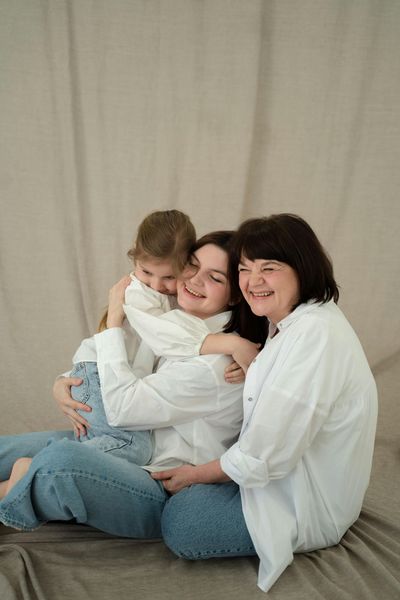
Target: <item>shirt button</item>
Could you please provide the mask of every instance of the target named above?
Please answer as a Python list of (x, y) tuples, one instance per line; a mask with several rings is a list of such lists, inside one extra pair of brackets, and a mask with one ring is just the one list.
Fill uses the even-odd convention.
[(253, 400), (252, 396), (251, 398), (250, 396), (248, 399), (249, 402), (252, 402)]

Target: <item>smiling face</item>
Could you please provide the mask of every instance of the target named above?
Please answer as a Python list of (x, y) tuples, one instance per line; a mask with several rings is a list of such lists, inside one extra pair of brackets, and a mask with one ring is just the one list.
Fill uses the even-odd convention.
[(190, 264), (182, 280), (178, 280), (177, 291), (178, 303), (183, 310), (202, 319), (207, 318), (227, 310), (230, 297), (230, 287), (227, 274), (228, 268), (228, 255), (224, 250), (213, 244), (207, 244), (194, 252), (190, 260)]
[(176, 295), (177, 291), (177, 281), (175, 275), (174, 277), (170, 261), (167, 260), (163, 261), (155, 259), (145, 258), (138, 258), (135, 263), (134, 275), (144, 284), (153, 289), (163, 294), (172, 295)]
[(299, 300), (299, 285), (296, 271), (286, 263), (274, 260), (260, 259), (250, 260), (242, 256), (239, 266), (239, 286), (245, 299), (248, 303), (253, 313), (258, 316), (265, 316), (275, 325), (290, 313)]

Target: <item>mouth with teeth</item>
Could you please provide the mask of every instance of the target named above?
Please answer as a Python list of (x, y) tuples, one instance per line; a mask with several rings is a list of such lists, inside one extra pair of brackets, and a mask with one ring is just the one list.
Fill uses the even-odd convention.
[(262, 298), (271, 296), (274, 292), (272, 291), (259, 292), (255, 292), (251, 291), (250, 294), (252, 296), (255, 298)]
[(191, 296), (197, 298), (205, 298), (205, 296), (201, 294), (190, 288), (185, 284), (184, 287), (185, 292), (189, 294)]

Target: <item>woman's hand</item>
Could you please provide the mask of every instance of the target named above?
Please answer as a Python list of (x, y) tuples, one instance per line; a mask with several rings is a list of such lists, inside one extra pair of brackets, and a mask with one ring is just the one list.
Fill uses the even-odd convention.
[(74, 400), (71, 395), (71, 386), (79, 386), (83, 380), (79, 378), (59, 377), (56, 380), (53, 386), (53, 396), (57, 403), (61, 411), (71, 422), (75, 433), (78, 438), (81, 435), (86, 435), (89, 424), (80, 414), (76, 412), (78, 409), (88, 412), (92, 411), (90, 407)]
[(184, 488), (196, 482), (196, 467), (191, 465), (184, 465), (179, 467), (159, 472), (155, 472), (151, 473), (153, 479), (162, 481), (164, 487), (171, 495), (175, 494)]
[(125, 290), (131, 282), (131, 276), (125, 276), (117, 282), (110, 290), (109, 294), (109, 298), (107, 322), (107, 328), (116, 327), (121, 327), (125, 318), (125, 314), (123, 308), (125, 297)]
[(260, 345), (252, 342), (244, 338), (235, 335), (236, 339), (234, 341), (232, 349), (232, 357), (235, 362), (242, 368), (245, 374), (246, 374), (249, 366), (254, 359), (260, 351)]
[(204, 483), (204, 484), (226, 482), (230, 480), (229, 476), (221, 469), (219, 458), (208, 463), (196, 466), (190, 465), (184, 465), (163, 471), (151, 473), (152, 478), (156, 480), (161, 480), (165, 489), (172, 495), (186, 487), (193, 484)]
[(224, 374), (225, 382), (235, 384), (242, 383), (245, 379), (245, 372), (236, 361), (234, 361), (225, 368)]

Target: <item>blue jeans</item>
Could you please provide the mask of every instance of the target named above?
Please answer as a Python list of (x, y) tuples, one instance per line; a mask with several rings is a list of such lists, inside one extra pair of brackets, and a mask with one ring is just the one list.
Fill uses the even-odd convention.
[(97, 366), (96, 362), (82, 362), (75, 365), (71, 373), (71, 377), (80, 377), (83, 381), (81, 385), (71, 387), (71, 394), (74, 399), (84, 404), (88, 404), (92, 408), (92, 412), (78, 411), (88, 422), (91, 426), (87, 430), (87, 435), (76, 438), (77, 441), (89, 444), (104, 452), (110, 453), (139, 465), (146, 465), (150, 461), (152, 453), (152, 446), (151, 433), (147, 431), (129, 431), (113, 427), (108, 424), (104, 408)]
[(167, 546), (177, 555), (183, 558), (194, 560), (201, 559), (257, 555), (246, 526), (241, 503), (240, 490), (237, 484), (233, 482), (217, 484), (199, 484), (188, 487), (168, 499), (162, 515), (162, 535)]
[(115, 535), (137, 538), (159, 538), (162, 534), (166, 543), (175, 554), (184, 558), (193, 559), (254, 555), (255, 551), (246, 527), (242, 511), (239, 487), (234, 483), (203, 485), (194, 485), (169, 498), (162, 485), (152, 479), (148, 473), (136, 465), (85, 444), (75, 443), (71, 430), (33, 433), (11, 436), (0, 436), (0, 480), (8, 479), (15, 460), (22, 456), (34, 457), (28, 472), (0, 503), (0, 522), (19, 529), (33, 530), (45, 522), (56, 520), (65, 521), (74, 520), (79, 523), (86, 524)]
[(15, 460), (22, 456), (33, 457), (28, 473), (18, 482), (0, 503), (0, 522), (15, 528), (29, 531), (35, 529), (45, 522), (56, 520), (65, 521), (74, 520), (79, 523), (86, 524), (118, 536), (138, 538), (161, 538), (161, 514), (168, 496), (161, 484), (152, 479), (148, 472), (136, 465), (109, 453), (103, 453), (92, 445), (73, 441), (73, 432), (41, 432), (11, 436), (0, 436), (0, 480), (8, 479)]

